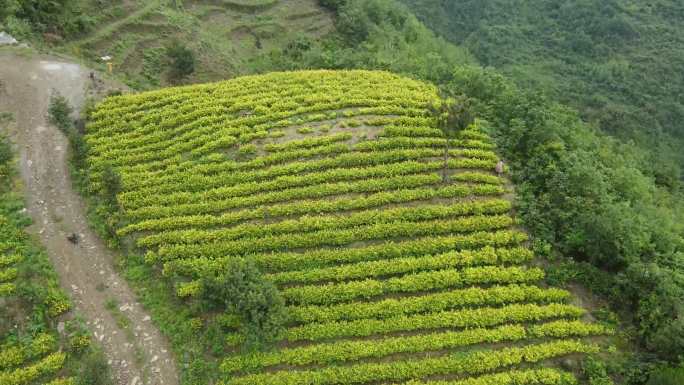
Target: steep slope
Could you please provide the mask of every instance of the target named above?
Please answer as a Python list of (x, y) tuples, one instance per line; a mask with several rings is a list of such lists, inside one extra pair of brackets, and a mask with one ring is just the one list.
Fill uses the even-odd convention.
[[(226, 384), (349, 384), (447, 379), (459, 383), (472, 375), (489, 384), (531, 383), (558, 384), (575, 381), (573, 375), (553, 364), (572, 354), (599, 352), (601, 341), (584, 337), (612, 334), (609, 328), (586, 321), (586, 311), (574, 304), (570, 292), (544, 286), (544, 271), (534, 265), (526, 234), (515, 227), (505, 195), (509, 190), (506, 180), (493, 172), (498, 159), (492, 143), (476, 124), (447, 141), (426, 109), (438, 99), (435, 87), (380, 71), (310, 71), (243, 77), (231, 81), (107, 98), (90, 115), (86, 137), (90, 150), (88, 162), (93, 191), (109, 189), (112, 173), (120, 176), (118, 236), (135, 239), (134, 254), (145, 251), (147, 264), (158, 266), (183, 300), (174, 311), (191, 323), (197, 340), (209, 340), (203, 361), (214, 359), (221, 371), (208, 376)], [(232, 260), (250, 260), (262, 270), (266, 280), (277, 285), (286, 303), (286, 325), (273, 351), (249, 352), (242, 347), (245, 336), (239, 332), (246, 315), (206, 312), (204, 278), (225, 273)], [(176, 338), (177, 349), (183, 352), (182, 340)]]
[(446, 2), (434, 0), (400, 0), (411, 8), (423, 22), (445, 38), (468, 49), (482, 65), (495, 67), (523, 86), (537, 90), (544, 90), (564, 103), (579, 110), (585, 119), (597, 125), (608, 134), (636, 141), (643, 146), (653, 150), (651, 172), (655, 174), (659, 182), (669, 185), (681, 175), (672, 169), (680, 168), (674, 163), (684, 161), (678, 144), (670, 147), (673, 139), (679, 144), (683, 135), (684, 101), (681, 97), (684, 77), (679, 69), (684, 65), (684, 7), (681, 2), (668, 0), (637, 2), (626, 0), (592, 1), (576, 0), (561, 3), (547, 0), (523, 1), (494, 0)]
[(68, 42), (60, 48), (69, 53), (84, 57), (105, 70), (105, 64), (98, 58), (110, 55), (115, 73), (126, 79), (128, 83), (136, 88), (154, 88), (168, 83), (165, 49), (174, 40), (180, 41), (194, 51), (197, 57), (196, 72), (188, 81), (192, 82), (218, 80), (248, 72), (249, 67), (248, 60), (277, 47), (282, 47), (297, 36), (318, 37), (329, 31), (333, 26), (330, 14), (318, 6), (316, 0), (265, 0), (255, 1), (233, 0), (198, 0), (174, 2), (156, 0), (148, 1), (133, 0), (105, 2), (90, 0), (85, 2), (87, 13), (97, 20), (92, 32), (76, 41)]

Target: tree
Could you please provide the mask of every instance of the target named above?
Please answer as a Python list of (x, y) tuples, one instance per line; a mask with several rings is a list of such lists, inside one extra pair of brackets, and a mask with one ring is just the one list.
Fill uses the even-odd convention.
[(121, 190), (122, 183), (119, 175), (114, 168), (110, 165), (105, 165), (102, 175), (102, 184), (103, 194), (106, 201), (110, 206), (114, 207), (118, 207), (117, 195)]
[(73, 126), (70, 116), (72, 114), (73, 110), (65, 97), (55, 91), (51, 97), (48, 111), (50, 123), (57, 127), (67, 135)]
[(212, 306), (238, 316), (240, 320), (240, 328), (245, 338), (245, 349), (250, 350), (263, 350), (269, 348), (277, 339), (281, 335), (286, 317), (284, 301), (274, 284), (264, 279), (262, 274), (253, 262), (242, 259), (237, 259), (229, 262), (225, 274), (205, 277), (202, 281), (204, 299)]
[(430, 112), (435, 119), (438, 127), (444, 134), (446, 140), (447, 138), (444, 157), (443, 181), (446, 182), (448, 174), (448, 153), (451, 146), (451, 141), (460, 131), (464, 130), (474, 122), (474, 114), (473, 114), (470, 100), (464, 96), (454, 97), (443, 98), (438, 102), (430, 106)]
[(171, 62), (171, 77), (176, 80), (180, 80), (192, 74), (195, 70), (195, 63), (196, 61), (194, 52), (178, 41), (174, 41), (167, 49), (166, 52)]

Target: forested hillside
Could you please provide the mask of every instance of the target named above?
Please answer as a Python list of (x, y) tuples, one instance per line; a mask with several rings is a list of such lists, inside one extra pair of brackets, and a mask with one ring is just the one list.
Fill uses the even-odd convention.
[(576, 0), (561, 2), (549, 0), (520, 1), (500, 0), (443, 1), (439, 0), (400, 0), (413, 10), (419, 18), (443, 37), (468, 49), (483, 66), (493, 66), (520, 85), (529, 89), (543, 90), (558, 100), (579, 110), (583, 119), (598, 126), (605, 132), (623, 139), (632, 139), (651, 150), (652, 171), (659, 183), (669, 185), (681, 175), (671, 159), (676, 156), (680, 165), (684, 158), (681, 148), (684, 138), (684, 72), (684, 4), (679, 1), (666, 0), (650, 1), (615, 0), (601, 1)]

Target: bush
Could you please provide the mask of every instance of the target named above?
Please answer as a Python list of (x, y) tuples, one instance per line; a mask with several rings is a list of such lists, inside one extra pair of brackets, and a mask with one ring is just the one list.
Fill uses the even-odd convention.
[(49, 118), (49, 122), (57, 127), (67, 135), (73, 126), (70, 116), (73, 111), (73, 109), (68, 102), (66, 98), (61, 95), (57, 92), (53, 92), (48, 109)]
[(654, 370), (649, 379), (647, 385), (679, 385), (684, 384), (684, 366), (680, 366), (679, 368), (662, 368)]
[(83, 12), (79, 1), (73, 0), (33, 0), (29, 1), (9, 0), (0, 0), (0, 22), (7, 24), (9, 31), (20, 37), (28, 37), (33, 32), (49, 32), (67, 37), (71, 37), (82, 34), (91, 29), (94, 24), (94, 19)]
[(111, 206), (115, 208), (118, 207), (117, 196), (121, 190), (122, 184), (120, 176), (114, 169), (111, 165), (105, 165), (102, 175), (102, 185), (103, 195), (106, 202)]
[(73, 110), (66, 98), (55, 92), (51, 98), (48, 110), (49, 118), (49, 122), (57, 127), (66, 135), (70, 145), (71, 151), (71, 162), (76, 169), (81, 170), (85, 168), (85, 161), (87, 154), (87, 145), (83, 137), (84, 131), (82, 126), (80, 130), (75, 125), (70, 116)]
[(109, 385), (113, 384), (110, 369), (106, 357), (102, 351), (95, 350), (90, 352), (84, 357), (81, 358), (81, 369), (78, 378), (77, 385)]
[(245, 338), (245, 346), (247, 350), (263, 350), (269, 348), (275, 342), (284, 329), (283, 325), (286, 319), (285, 306), (284, 301), (274, 284), (263, 279), (262, 274), (253, 262), (240, 259), (229, 262), (225, 275), (203, 278), (202, 282), (204, 298), (212, 307), (218, 308), (239, 316), (241, 321), (240, 329)]
[(166, 53), (171, 62), (171, 77), (176, 80), (179, 80), (188, 76), (195, 71), (195, 56), (194, 52), (176, 40), (167, 49)]
[(8, 140), (4, 136), (0, 136), (0, 167), (8, 166), (6, 165), (11, 161), (12, 157), (12, 150)]
[(612, 380), (608, 375), (605, 363), (599, 359), (592, 356), (588, 356), (584, 361), (582, 366), (582, 370), (584, 374), (587, 378), (590, 385), (612, 385), (614, 384)]
[(5, 179), (9, 178), (11, 168), (10, 163), (13, 155), (11, 147), (8, 140), (4, 136), (0, 135), (0, 193), (2, 193), (9, 183), (6, 183)]

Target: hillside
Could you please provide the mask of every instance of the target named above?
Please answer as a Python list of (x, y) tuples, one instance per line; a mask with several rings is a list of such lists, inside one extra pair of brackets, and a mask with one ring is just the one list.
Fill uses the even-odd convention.
[[(93, 85), (118, 79), (139, 90), (266, 72), (317, 69), (383, 70), (435, 84), (442, 97), (454, 97), (471, 114), (480, 118), (475, 130), (489, 135), (509, 167), (505, 178), (516, 185), (503, 196), (514, 201), (515, 223), (529, 232), (529, 245), (546, 269), (544, 284), (599, 295), (618, 316), (602, 308), (591, 313), (619, 325), (619, 355), (584, 360), (582, 380), (603, 384), (607, 374), (618, 383), (640, 385), (679, 384), (683, 382), (684, 320), (684, 189), (677, 160), (680, 110), (681, 5), (669, 0), (641, 3), (620, 0), (555, 2), (435, 1), (390, 0), (164, 1), (37, 0), (33, 1), (0, 0), (0, 27), (41, 50), (55, 50), (106, 71), (98, 56), (115, 52), (113, 77), (97, 72)], [(91, 176), (83, 172), (85, 144), (72, 126), (72, 167), (75, 185), (91, 187), (90, 226), (128, 253), (122, 260), (123, 272), (143, 303), (153, 310), (154, 322), (175, 344), (185, 383), (204, 383), (220, 377), (218, 367), (228, 351), (222, 340), (227, 336), (242, 348), (281, 333), (275, 320), (283, 314), (257, 311), (250, 322), (215, 316), (216, 308), (237, 306), (226, 293), (251, 287), (256, 296), (242, 299), (281, 307), (285, 300), (274, 292), (275, 285), (261, 276), (262, 265), (248, 259), (221, 258), (216, 266), (238, 272), (229, 280), (212, 267), (205, 276), (169, 263), (163, 280), (166, 250), (196, 250), (200, 240), (219, 243), (193, 228), (216, 229), (235, 224), (271, 223), (269, 210), (255, 208), (243, 218), (244, 207), (223, 206), (224, 212), (193, 214), (192, 210), (212, 210), (210, 205), (197, 203), (206, 182), (214, 189), (231, 182), (227, 194), (261, 195), (255, 185), (271, 183), (306, 183), (299, 179), (279, 181), (288, 174), (263, 174), (239, 192), (233, 185), (248, 172), (213, 153), (217, 147), (236, 162), (282, 162), (264, 147), (332, 132), (343, 136), (313, 147), (338, 145), (330, 154), (306, 153), (314, 159), (337, 156), (341, 144), (356, 145), (356, 130), (368, 131), (375, 117), (335, 117), (350, 120), (346, 128), (325, 122), (318, 133), (313, 127), (283, 129), (300, 123), (279, 117), (275, 134), (265, 134), (259, 121), (255, 136), (234, 136), (237, 130), (253, 125), (250, 116), (265, 113), (272, 107), (295, 108), (298, 104), (287, 95), (255, 110), (223, 107), (201, 109), (186, 120), (165, 123), (165, 127), (181, 126), (178, 144), (153, 125), (162, 118), (144, 109), (125, 118), (131, 127), (118, 124), (118, 109), (97, 112), (115, 123), (114, 138), (132, 140), (133, 153), (100, 137)], [(173, 78), (175, 60), (168, 49), (177, 37), (181, 44), (181, 59), (193, 58), (194, 73)], [(143, 195), (155, 191), (138, 177), (159, 181), (163, 194), (140, 197), (126, 191), (128, 185), (144, 184)], [(226, 122), (239, 121), (240, 127), (223, 128), (230, 138), (209, 134), (223, 112), (229, 112)], [(161, 211), (160, 218), (138, 219), (126, 214), (142, 212), (148, 201)], [(196, 109), (181, 97), (168, 106), (182, 111), (166, 112), (172, 117)], [(329, 175), (308, 167), (277, 172), (314, 173), (317, 178), (347, 178), (348, 174)], [(139, 127), (138, 119), (147, 125), (129, 138), (115, 133)], [(224, 243), (253, 230), (240, 228), (237, 234), (219, 235)], [(374, 196), (377, 192), (347, 191), (343, 197)], [(43, 189), (62, 196), (47, 179), (40, 181)], [(512, 378), (486, 377), (483, 382), (516, 382)], [(269, 329), (255, 339), (250, 324)], [(32, 85), (30, 66), (18, 71)], [(210, 167), (229, 166), (230, 178)], [(159, 176), (168, 170), (180, 175), (167, 180)], [(17, 52), (30, 60), (35, 53), (30, 49)], [(188, 244), (175, 244), (177, 236), (188, 236)], [(44, 99), (19, 104), (33, 106), (47, 103)], [(24, 120), (30, 129), (35, 122), (29, 112)], [(265, 372), (291, 368), (280, 363)], [(183, 184), (183, 193), (174, 192), (173, 183)], [(250, 167), (275, 167), (273, 163), (256, 163)], [(35, 136), (36, 141), (50, 144), (50, 138)], [(309, 144), (294, 145), (301, 155)], [(117, 194), (135, 206), (128, 210)], [(126, 162), (136, 163), (132, 171), (126, 171)], [(177, 207), (183, 220), (175, 225)], [(291, 204), (277, 202), (280, 211)], [(272, 202), (251, 202), (255, 207)], [(335, 194), (316, 197), (319, 202)], [(445, 144), (431, 143), (433, 150)]]
[[(161, 279), (183, 299), (158, 301), (156, 311), (181, 357), (194, 354), (199, 360), (189, 362), (184, 375), (187, 383), (213, 381), (225, 384), (348, 384), (417, 381), (451, 379), (453, 384), (572, 383), (580, 368), (578, 360), (561, 358), (602, 351), (604, 341), (591, 336), (612, 335), (612, 328), (595, 323), (570, 292), (544, 285), (544, 270), (534, 264), (534, 254), (526, 247), (527, 235), (516, 226), (506, 194), (511, 190), (506, 180), (493, 172), (498, 159), (492, 141), (474, 125), (448, 141), (426, 109), (438, 100), (435, 87), (387, 73), (359, 71), (311, 71), (244, 77), (230, 81), (107, 98), (90, 112), (86, 137), (91, 188), (105, 196), (115, 191), (120, 217), (113, 225), (120, 240), (130, 251), (128, 259), (143, 287)], [(260, 310), (225, 299), (243, 295), (238, 285), (221, 283), (224, 275), (257, 291), (274, 284), (280, 294), (265, 290), (264, 297), (254, 298)], [(273, 350), (248, 349), (256, 319), (272, 328)], [(278, 329), (263, 308), (276, 307), (280, 300), (285, 304), (281, 316), (284, 328)], [(253, 266), (263, 272), (263, 282), (256, 287), (244, 266)], [(143, 278), (137, 262), (144, 253), (146, 266), (157, 266)]]
[(626, 0), (592, 1), (577, 0), (561, 3), (547, 0), (525, 1), (492, 0), (472, 1), (401, 0), (423, 21), (443, 37), (469, 50), (482, 65), (496, 68), (523, 87), (544, 91), (563, 103), (579, 110), (583, 118), (609, 134), (625, 140), (633, 140), (652, 151), (650, 171), (661, 184), (670, 185), (681, 176), (679, 169), (684, 163), (681, 146), (684, 135), (684, 103), (680, 92), (684, 85), (684, 77), (679, 69), (684, 65), (684, 6), (678, 1), (637, 2)]
[(152, 88), (169, 84), (166, 49), (173, 40), (180, 41), (196, 54), (195, 72), (186, 82), (198, 82), (223, 79), (250, 72), (250, 59), (274, 49), (283, 47), (292, 39), (302, 36), (314, 38), (324, 35), (332, 28), (331, 15), (317, 5), (316, 0), (265, 0), (255, 1), (233, 0), (197, 0), (177, 2), (159, 1), (122, 0), (107, 2), (89, 0), (83, 2), (83, 12), (92, 17), (91, 21), (96, 27), (84, 35), (57, 44), (58, 50), (84, 58), (104, 71), (106, 67), (99, 57), (111, 56), (115, 74), (135, 88)]

